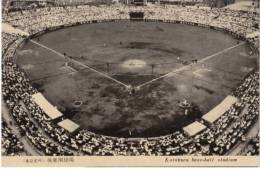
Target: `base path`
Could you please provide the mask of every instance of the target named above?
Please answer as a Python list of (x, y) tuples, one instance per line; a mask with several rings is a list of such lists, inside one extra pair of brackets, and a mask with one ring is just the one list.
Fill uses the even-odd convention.
[[(182, 71), (186, 70), (192, 66), (192, 62), (191, 64), (181, 67), (170, 72), (154, 79), (144, 83), (136, 87), (137, 88), (139, 89), (145, 86), (154, 82), (155, 81), (162, 79), (162, 78), (172, 76), (170, 75), (175, 74), (181, 71)], [(205, 57), (202, 59), (197, 61), (197, 63), (201, 63), (214, 57), (224, 53), (240, 46), (244, 45), (247, 42), (243, 42), (241, 43), (230, 47), (213, 54)]]
[(104, 77), (113, 81), (127, 88), (129, 88), (129, 86), (128, 85), (121, 82), (112, 77), (111, 77), (108, 75), (93, 68), (89, 67), (89, 66), (82, 63), (76, 60), (65, 56), (61, 53), (44, 45), (37, 42), (33, 40), (29, 40), (33, 43), (43, 48), (52, 52), (65, 59), (67, 59), (72, 62), (74, 62), (74, 63), (84, 67), (85, 68), (86, 68), (94, 72), (99, 74)]

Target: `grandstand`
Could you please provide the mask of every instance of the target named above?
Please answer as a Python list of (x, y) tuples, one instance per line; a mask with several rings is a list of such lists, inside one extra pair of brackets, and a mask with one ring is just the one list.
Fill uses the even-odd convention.
[[(259, 121), (259, 73), (257, 69), (258, 63), (259, 31), (255, 20), (257, 13), (250, 11), (243, 11), (235, 9), (213, 8), (205, 6), (153, 5), (136, 6), (121, 4), (112, 4), (106, 5), (102, 2), (98, 3), (103, 5), (93, 5), (80, 1), (72, 3), (61, 1), (62, 5), (48, 4), (36, 5), (28, 7), (11, 9), (8, 4), (1, 20), (7, 29), (2, 34), (2, 94), (3, 102), (2, 107), (8, 111), (2, 111), (3, 117), (2, 133), (3, 139), (2, 144), (3, 150), (2, 155), (37, 155), (60, 156), (92, 155), (96, 156), (121, 155), (154, 155), (158, 156), (183, 155), (228, 155), (250, 135), (254, 135), (241, 150), (240, 154), (253, 155), (260, 155), (254, 148), (258, 147), (259, 131), (257, 125)], [(59, 98), (68, 97), (78, 92), (79, 96), (73, 100), (80, 100), (86, 97), (97, 104), (102, 96), (108, 103), (117, 100), (110, 96), (112, 92), (131, 101), (131, 106), (145, 107), (136, 102), (137, 96), (151, 100), (156, 97), (156, 102), (152, 102), (149, 106), (157, 106), (168, 113), (168, 109), (159, 106), (172, 104), (167, 100), (157, 100), (164, 94), (168, 97), (171, 93), (168, 89), (176, 88), (169, 84), (177, 83), (176, 79), (185, 76), (178, 85), (181, 91), (185, 90), (182, 85), (188, 82), (187, 99), (191, 99), (191, 92), (196, 96), (189, 107), (178, 108), (178, 113), (176, 113), (180, 123), (175, 130), (165, 134), (157, 134), (158, 130), (151, 129), (157, 137), (144, 137), (130, 138), (135, 136), (135, 127), (130, 126), (126, 132), (128, 137), (105, 135), (101, 133), (95, 132), (79, 124), (80, 118), (76, 121), (72, 117), (78, 112), (73, 109), (68, 110), (56, 108)], [(170, 51), (158, 45), (161, 39), (154, 35), (163, 36), (163, 32), (172, 30), (157, 25), (153, 26), (159, 33), (153, 34), (146, 30), (158, 42), (151, 45), (141, 41), (124, 46), (127, 40), (114, 43), (116, 37), (109, 39), (110, 44), (99, 35), (107, 29), (102, 28), (100, 32), (95, 26), (105, 24), (130, 25), (127, 30), (133, 30), (136, 23), (146, 25), (151, 24), (165, 24), (186, 26), (179, 28), (186, 35), (185, 29), (213, 32), (217, 35), (229, 36), (220, 45), (221, 49), (216, 50), (212, 41), (208, 41), (208, 49), (200, 50), (196, 53), (201, 55), (182, 57), (180, 49), (175, 49), (172, 55), (177, 55), (173, 65), (168, 63), (160, 67), (154, 63), (144, 68), (142, 74), (135, 62), (130, 62), (129, 66), (133, 72), (129, 74), (135, 78), (125, 78), (119, 74), (126, 70), (120, 66), (116, 67), (119, 56), (110, 54), (115, 51), (108, 47), (113, 45), (118, 47), (123, 56), (122, 48), (131, 49), (136, 53), (140, 50), (140, 46), (149, 46), (149, 51), (161, 50)], [(73, 43), (80, 35), (74, 37), (65, 30), (69, 29), (78, 28), (83, 25), (93, 26), (94, 33), (90, 31), (96, 38), (88, 40), (94, 44), (97, 39), (103, 39), (102, 44), (99, 40), (97, 46), (106, 53), (96, 55), (95, 50), (89, 50), (85, 53), (96, 56), (83, 61), (84, 55), (77, 54), (77, 50), (72, 54), (72, 49), (60, 51), (56, 46), (63, 37), (52, 39), (53, 43), (47, 44), (49, 38), (56, 33), (62, 35), (59, 31), (63, 30)], [(91, 80), (86, 80), (90, 83), (70, 84), (59, 80), (61, 74), (66, 75), (66, 78), (81, 74), (96, 80), (95, 85), (90, 86)], [(62, 89), (63, 85), (70, 85), (79, 88), (87, 86), (90, 92), (81, 96), (80, 91), (68, 90), (63, 91), (64, 96), (50, 97), (54, 93)], [(107, 122), (102, 118), (97, 115), (101, 112), (112, 111), (111, 106), (103, 109), (100, 105), (87, 111), (96, 114), (95, 119), (100, 127)], [(130, 12), (139, 12), (143, 14), (143, 18), (137, 22), (130, 21)], [(40, 63), (38, 59), (30, 59), (37, 56), (43, 57), (41, 51), (46, 52), (45, 58), (51, 59)], [(46, 82), (49, 77), (53, 80), (45, 86), (34, 83), (38, 80)], [(50, 90), (48, 97), (45, 96), (54, 81), (59, 82), (59, 86)], [(209, 97), (203, 99), (202, 93), (206, 93), (214, 100), (214, 104), (210, 104)], [(188, 46), (186, 50), (194, 51), (193, 45), (187, 44), (192, 41), (191, 36), (189, 42), (185, 41)], [(210, 82), (201, 80), (201, 76), (205, 77), (214, 75)], [(107, 53), (115, 61), (111, 63), (103, 57)], [(33, 67), (41, 68), (40, 65), (47, 66), (37, 71), (26, 71)], [(158, 118), (164, 119), (171, 118), (164, 114), (157, 114)], [(199, 111), (196, 107), (202, 107), (203, 102), (208, 99), (205, 108)], [(223, 71), (222, 67), (232, 67), (233, 72)], [(213, 62), (223, 66), (215, 68), (208, 65)], [(153, 59), (140, 55), (140, 58), (147, 62)], [(132, 37), (140, 37), (140, 27)], [(33, 57), (29, 58), (30, 64), (23, 64), (31, 53)], [(230, 58), (235, 55), (240, 57), (230, 61), (226, 56)], [(116, 121), (115, 114), (110, 113), (109, 117)], [(101, 97), (96, 97), (95, 93), (90, 91), (98, 91)], [(118, 107), (123, 107), (124, 103), (118, 101)], [(48, 75), (39, 78), (39, 72)], [(175, 98), (169, 101), (176, 102), (179, 98)], [(149, 89), (158, 88), (151, 93)], [(221, 84), (215, 84), (222, 78)], [(235, 53), (235, 49), (243, 47)], [(103, 84), (108, 86), (102, 90)], [(178, 90), (174, 89), (175, 97)], [(86, 47), (91, 44), (81, 44)], [(88, 105), (89, 101), (81, 104)], [(55, 74), (48, 74), (54, 70)], [(190, 83), (197, 79), (197, 83)], [(238, 79), (240, 83), (234, 83)], [(139, 94), (144, 92), (146, 96)], [(203, 116), (196, 112), (202, 112)], [(124, 126), (118, 126), (114, 130)], [(136, 70), (139, 74), (137, 79)], [(215, 90), (221, 93), (214, 92), (211, 90)], [(184, 43), (180, 40), (178, 44)], [(103, 66), (99, 66), (101, 61)], [(207, 86), (202, 84), (207, 82)], [(221, 71), (224, 75), (220, 76)], [(98, 60), (99, 56), (102, 60)], [(95, 79), (98, 75), (99, 79)], [(28, 144), (32, 146), (28, 148)]]

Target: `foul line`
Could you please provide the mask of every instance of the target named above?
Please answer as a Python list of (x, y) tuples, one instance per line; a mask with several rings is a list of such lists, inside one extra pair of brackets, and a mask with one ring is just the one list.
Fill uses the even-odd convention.
[(78, 61), (68, 57), (66, 57), (61, 53), (44, 45), (39, 43), (35, 41), (30, 39), (31, 42), (43, 48), (52, 52), (65, 59), (67, 58), (68, 59), (71, 61), (72, 61), (88, 69), (92, 70), (92, 71), (97, 73), (115, 82), (124, 86), (124, 87), (128, 87), (129, 86), (119, 81), (114, 78), (113, 78), (102, 72), (96, 70)]
[[(177, 73), (186, 69), (190, 67), (191, 66), (193, 65), (191, 64), (189, 64), (189, 65), (181, 67), (182, 68), (176, 69), (166, 74), (152, 80), (144, 83), (136, 87), (139, 89), (144, 86), (149, 84), (153, 82), (161, 79), (170, 75), (171, 74)], [(196, 62), (199, 63), (200, 63), (210, 59), (221, 54), (233, 49), (245, 44), (247, 42), (243, 42), (243, 43), (238, 44), (234, 46), (232, 46), (223, 50), (208, 56)]]

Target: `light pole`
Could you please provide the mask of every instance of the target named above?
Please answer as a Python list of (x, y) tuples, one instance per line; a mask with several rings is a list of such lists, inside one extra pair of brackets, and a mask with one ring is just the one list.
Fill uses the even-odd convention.
[(155, 64), (151, 64), (152, 72), (153, 75), (154, 73)]
[(110, 63), (108, 62), (106, 63), (107, 71), (108, 72), (111, 70), (109, 69)]

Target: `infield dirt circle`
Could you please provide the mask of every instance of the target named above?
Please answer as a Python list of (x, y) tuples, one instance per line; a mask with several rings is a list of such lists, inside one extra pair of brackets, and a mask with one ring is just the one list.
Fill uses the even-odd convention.
[[(26, 73), (35, 87), (54, 105), (66, 116), (74, 121), (84, 128), (96, 133), (112, 136), (129, 137), (144, 137), (159, 136), (169, 134), (192, 122), (210, 110), (226, 97), (257, 64), (257, 55), (249, 55), (250, 47), (245, 44), (207, 60), (201, 64), (196, 64), (185, 70), (166, 78), (161, 79), (150, 84), (130, 95), (123, 86), (81, 66), (71, 63), (52, 52), (34, 44), (29, 41), (17, 50), (16, 62)], [(123, 21), (114, 22), (90, 24), (71, 27), (47, 33), (33, 40), (70, 57), (99, 71), (103, 72), (125, 84), (133, 86), (137, 86), (152, 79), (191, 63), (192, 60), (199, 60), (237, 44), (238, 40), (229, 35), (219, 31), (189, 25), (155, 22), (137, 22)], [(184, 98), (193, 103), (195, 107), (191, 114), (185, 115), (183, 109), (178, 106)], [(82, 103), (75, 107), (75, 102)]]

